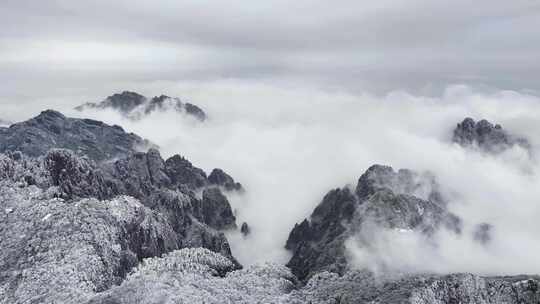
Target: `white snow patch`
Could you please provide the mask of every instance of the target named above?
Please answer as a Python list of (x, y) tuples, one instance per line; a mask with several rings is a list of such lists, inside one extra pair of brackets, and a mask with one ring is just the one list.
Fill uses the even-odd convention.
[(417, 206), (416, 206), (419, 214), (421, 217), (424, 213), (424, 207), (419, 204), (417, 204)]
[(403, 233), (409, 233), (413, 231), (414, 230), (410, 229), (399, 228), (394, 230), (398, 231), (396, 232)]

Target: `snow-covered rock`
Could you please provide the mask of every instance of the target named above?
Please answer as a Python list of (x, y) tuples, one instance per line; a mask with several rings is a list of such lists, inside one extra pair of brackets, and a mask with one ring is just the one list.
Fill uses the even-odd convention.
[(0, 152), (11, 151), (20, 151), (28, 155), (36, 157), (43, 155), (53, 148), (61, 148), (70, 149), (80, 156), (84, 156), (97, 161), (101, 161), (125, 156), (141, 149), (147, 149), (153, 146), (150, 142), (132, 133), (128, 133), (118, 126), (111, 126), (97, 120), (69, 118), (56, 111), (46, 110), (39, 115), (26, 121), (14, 124), (7, 128), (0, 128)]
[(130, 197), (120, 197), (106, 201), (88, 199), (72, 202), (53, 197), (39, 189), (28, 189), (9, 194), (9, 186), (3, 183), (0, 191), (3, 195), (0, 201), (1, 208), (12, 209), (11, 213), (0, 213), (0, 249), (0, 303), (80, 303), (93, 293), (105, 290), (122, 281), (128, 271), (140, 260), (149, 256), (157, 256), (178, 248), (178, 237), (165, 218), (159, 214), (145, 207), (138, 201)]
[(87, 103), (74, 108), (79, 111), (90, 109), (99, 109), (97, 110), (109, 109), (117, 111), (125, 117), (134, 120), (138, 120), (143, 118), (147, 115), (154, 112), (159, 111), (161, 112), (172, 111), (185, 114), (198, 120), (203, 121), (207, 119), (206, 113), (199, 107), (191, 103), (183, 102), (178, 98), (174, 98), (164, 95), (156, 96), (152, 98), (148, 98), (135, 92), (125, 91), (124, 92), (111, 95), (101, 102), (97, 103)]
[(456, 233), (460, 232), (460, 220), (446, 209), (444, 200), (433, 177), (427, 173), (421, 174), (408, 170), (403, 169), (396, 172), (391, 167), (379, 165), (373, 165), (359, 178), (358, 183), (354, 191), (347, 187), (330, 191), (315, 209), (310, 217), (294, 227), (290, 234), (285, 247), (292, 251), (293, 255), (288, 265), (299, 278), (303, 280), (321, 271), (327, 271), (343, 273), (348, 269), (348, 261), (346, 257), (346, 240), (362, 233), (362, 226), (370, 223), (377, 226), (406, 231), (415, 230), (428, 236), (440, 228), (446, 228)]
[(245, 269), (233, 271), (233, 263), (220, 255), (204, 249), (183, 249), (168, 254), (161, 258), (153, 258), (145, 260), (121, 285), (94, 297), (89, 303), (130, 303), (204, 303), (208, 304), (239, 303), (287, 303), (287, 296), (295, 287), (295, 278), (286, 267), (273, 264), (268, 264), (257, 266), (252, 266)]

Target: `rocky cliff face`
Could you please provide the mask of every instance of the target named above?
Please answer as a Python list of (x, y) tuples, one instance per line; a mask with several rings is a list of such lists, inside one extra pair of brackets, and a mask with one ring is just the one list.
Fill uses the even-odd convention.
[(147, 149), (153, 145), (148, 141), (132, 133), (128, 133), (118, 126), (111, 126), (99, 121), (88, 119), (80, 119), (68, 118), (59, 112), (47, 110), (36, 117), (24, 122), (14, 124), (7, 128), (0, 129), (0, 152), (11, 151), (20, 151), (28, 155), (36, 157), (44, 154), (53, 148), (62, 148), (69, 149), (82, 156), (86, 156), (96, 161), (101, 161), (125, 156), (136, 151)]
[(465, 147), (476, 147), (482, 151), (490, 153), (499, 153), (516, 145), (530, 151), (531, 146), (527, 140), (509, 133), (497, 124), (494, 125), (490, 122), (486, 120), (481, 120), (476, 122), (471, 118), (466, 118), (460, 123), (458, 123), (453, 133), (453, 141)]
[[(33, 186), (18, 192), (16, 198), (6, 194), (6, 189), (2, 188), (2, 212), (0, 212), (0, 229), (2, 233), (0, 259), (0, 303), (68, 303), (81, 294), (106, 290), (122, 281), (131, 268), (137, 265), (138, 261), (146, 257), (157, 256), (178, 248), (178, 237), (164, 217), (143, 206), (139, 201), (129, 197), (118, 197), (112, 200), (102, 201), (91, 199), (70, 202), (54, 197), (54, 191), (40, 191), (37, 187)], [(8, 201), (6, 195), (10, 196)]]
[[(228, 201), (218, 188), (203, 190), (214, 195), (204, 195), (202, 200), (197, 198), (194, 191), (200, 189), (187, 182), (183, 184), (174, 184), (170, 182), (175, 176), (166, 174), (164, 161), (157, 150), (151, 150), (147, 153), (139, 152), (111, 163), (105, 163), (99, 166), (91, 160), (78, 157), (68, 150), (52, 150), (41, 158), (30, 158), (14, 153), (4, 156), (2, 165), (7, 179), (25, 186), (35, 185), (44, 190), (54, 188), (57, 197), (70, 201), (74, 201), (86, 198), (96, 198), (100, 200), (112, 199), (122, 195), (128, 195), (138, 200), (145, 206), (158, 212), (167, 219), (178, 236), (179, 247), (205, 247), (232, 257), (228, 243), (223, 234), (211, 228), (219, 229), (236, 228), (235, 219)], [(208, 206), (212, 206), (214, 211), (208, 211)]]
[(287, 264), (300, 279), (305, 279), (320, 271), (331, 271), (343, 274), (348, 268), (347, 260), (345, 254), (345, 242), (354, 235), (359, 233), (363, 225), (368, 223), (391, 229), (403, 229), (420, 231), (428, 236), (439, 228), (445, 228), (450, 229), (456, 233), (460, 233), (460, 219), (446, 210), (445, 206), (433, 177), (428, 174), (423, 175), (407, 170), (400, 170), (396, 172), (390, 167), (378, 165), (373, 165), (360, 178), (354, 191), (348, 188), (334, 189), (327, 194), (313, 212), (310, 218), (295, 226), (291, 232), (285, 247), (293, 252), (293, 256)]
[[(330, 191), (315, 209), (310, 217), (294, 227), (289, 236), (285, 247), (292, 252), (293, 256), (287, 265), (298, 278), (307, 284), (288, 295), (289, 303), (493, 303), (535, 303), (540, 299), (539, 276), (485, 277), (469, 274), (436, 275), (432, 274), (402, 274), (391, 272), (376, 275), (366, 269), (358, 270), (349, 266), (344, 243), (352, 237), (361, 241), (361, 246), (369, 246), (370, 238), (362, 239), (363, 230), (370, 224), (380, 228), (420, 232), (427, 240), (437, 229), (446, 229), (457, 234), (461, 234), (461, 220), (446, 209), (446, 203), (433, 176), (427, 173), (420, 174), (409, 170), (396, 171), (387, 166), (373, 165), (361, 176), (354, 190), (347, 187)], [(490, 224), (480, 223), (474, 233), (474, 238), (480, 243), (489, 242)]]
[[(103, 291), (122, 281), (128, 272), (144, 258), (158, 256), (176, 249), (198, 247), (207, 248), (226, 257), (234, 267), (239, 267), (231, 252), (227, 239), (221, 231), (225, 229), (236, 229), (236, 220), (226, 196), (208, 180), (205, 172), (177, 154), (165, 161), (155, 148), (146, 152), (135, 152), (135, 143), (148, 143), (133, 134), (127, 134), (119, 127), (109, 126), (100, 122), (67, 118), (58, 112), (46, 111), (37, 117), (2, 131), (0, 140), (4, 153), (0, 155), (0, 227), (2, 252), (0, 258), (0, 303), (68, 303), (74, 295)], [(117, 134), (117, 141), (107, 139), (111, 134)], [(195, 194), (203, 190), (202, 199)], [(74, 149), (52, 149), (55, 146)]]
[(237, 182), (229, 175), (222, 170), (222, 169), (217, 168), (212, 170), (212, 171), (208, 177), (208, 181), (210, 184), (222, 187), (226, 190), (229, 191), (243, 191), (243, 188), (241, 184)]
[(195, 105), (190, 103), (183, 103), (180, 99), (171, 97), (164, 95), (156, 96), (152, 98), (148, 98), (137, 93), (128, 91), (124, 91), (124, 92), (111, 95), (101, 102), (97, 103), (86, 103), (75, 108), (76, 110), (81, 111), (88, 109), (111, 109), (117, 111), (126, 117), (135, 120), (140, 119), (146, 115), (156, 111), (174, 111), (180, 113), (184, 113), (198, 120), (203, 121), (207, 119), (207, 115), (202, 109)]
[[(188, 185), (175, 185), (170, 183), (164, 169), (165, 163), (154, 149), (147, 153), (135, 153), (130, 160), (122, 159), (103, 168), (90, 160), (78, 157), (68, 150), (52, 150), (40, 158), (28, 157), (19, 152), (0, 154), (0, 231), (3, 236), (0, 240), (2, 248), (0, 267), (0, 294), (6, 303), (23, 303), (61, 302), (72, 297), (74, 293), (103, 291), (122, 281), (128, 271), (144, 258), (158, 256), (175, 249), (197, 247), (207, 248), (226, 257), (238, 268), (222, 229), (236, 229), (236, 222), (227, 199), (217, 187), (204, 190), (203, 199), (198, 199)], [(49, 290), (51, 283), (58, 290)]]

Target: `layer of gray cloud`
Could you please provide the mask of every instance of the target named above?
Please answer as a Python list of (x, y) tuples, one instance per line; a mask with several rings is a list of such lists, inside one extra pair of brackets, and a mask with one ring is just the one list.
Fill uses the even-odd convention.
[(307, 83), (328, 88), (336, 88), (352, 91), (368, 90), (376, 93), (403, 90), (431, 94), (450, 84), (463, 83), (476, 86), (539, 91), (540, 65), (536, 57), (540, 50), (540, 3), (528, 0), (454, 1), (401, 0), (397, 1), (343, 1), (331, 4), (326, 1), (267, 1), (263, 2), (229, 1), (120, 1), (4, 0), (0, 5), (0, 97), (2, 102), (18, 99), (26, 101), (55, 92), (77, 91), (78, 95), (104, 87), (118, 87), (126, 82), (145, 83), (152, 81), (205, 81), (235, 78), (288, 83)]

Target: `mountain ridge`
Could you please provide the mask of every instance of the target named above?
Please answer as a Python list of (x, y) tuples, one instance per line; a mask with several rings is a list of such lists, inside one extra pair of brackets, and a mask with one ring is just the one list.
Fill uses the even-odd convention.
[(125, 132), (123, 128), (117, 125), (109, 125), (97, 120), (87, 119), (69, 118), (54, 110), (45, 110), (37, 116), (26, 121), (13, 124), (8, 128), (0, 129), (0, 152), (11, 151), (20, 151), (31, 156), (39, 156), (44, 154), (52, 148), (66, 148), (74, 151), (80, 155), (85, 155), (96, 161), (102, 161), (128, 155), (130, 153), (156, 146), (149, 141), (142, 138), (135, 134)]
[(199, 107), (191, 103), (182, 101), (178, 98), (173, 98), (166, 95), (155, 96), (150, 99), (138, 93), (129, 91), (124, 91), (109, 96), (104, 100), (98, 103), (90, 102), (75, 107), (75, 110), (82, 112), (88, 109), (96, 109), (100, 110), (109, 109), (116, 111), (125, 117), (133, 120), (137, 120), (141, 119), (145, 116), (157, 111), (163, 112), (168, 111), (173, 111), (179, 113), (183, 113), (202, 122), (208, 118), (206, 113)]

